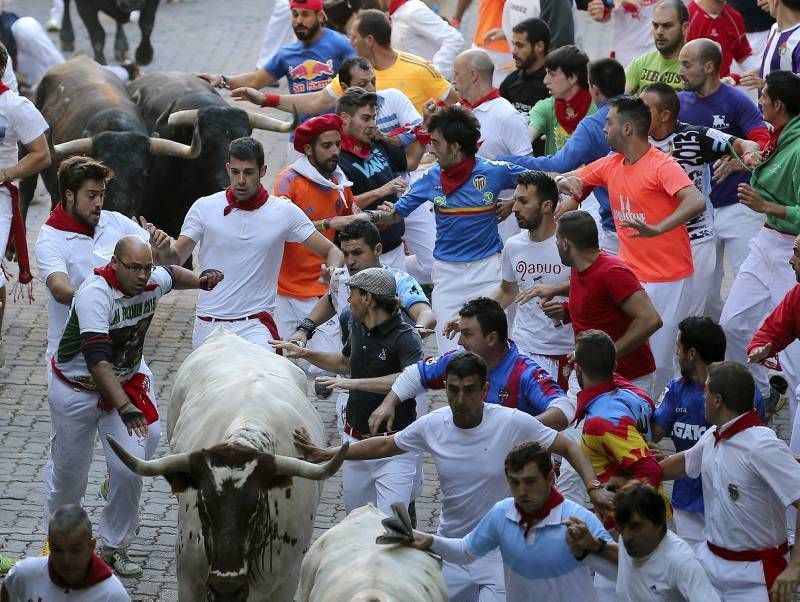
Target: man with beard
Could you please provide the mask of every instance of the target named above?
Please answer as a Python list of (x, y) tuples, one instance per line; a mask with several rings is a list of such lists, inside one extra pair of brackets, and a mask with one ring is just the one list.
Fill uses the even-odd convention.
[[(514, 303), (518, 304), (511, 335), (521, 352), (531, 357), (553, 377), (565, 392), (568, 388), (569, 367), (567, 359), (574, 346), (573, 327), (552, 320), (544, 314), (539, 304), (533, 301), (541, 292), (543, 286), (569, 282), (570, 269), (561, 262), (555, 241), (556, 223), (553, 215), (559, 196), (555, 181), (545, 173), (532, 171), (523, 173), (518, 177), (512, 208), (518, 224), (523, 231), (507, 240), (504, 246), (502, 260), (502, 283), (490, 296), (504, 308)], [(565, 301), (565, 297), (557, 297), (556, 301)]]
[(681, 0), (663, 0), (654, 8), (652, 23), (653, 39), (656, 50), (635, 58), (626, 69), (626, 93), (631, 94), (638, 94), (644, 86), (653, 83), (662, 82), (678, 89), (684, 88), (679, 73), (680, 63), (678, 57), (685, 40), (689, 17), (687, 8)]
[(345, 36), (339, 33), (324, 27), (324, 8), (322, 0), (292, 0), (290, 4), (292, 15), (292, 27), (298, 41), (282, 47), (260, 70), (228, 77), (221, 74), (198, 73), (198, 76), (206, 80), (214, 87), (233, 89), (242, 87), (263, 88), (286, 76), (290, 93), (297, 94), (322, 90), (334, 78), (342, 61), (351, 56), (355, 56), (355, 52)]
[(549, 25), (540, 18), (531, 18), (518, 23), (513, 29), (511, 42), (512, 56), (516, 69), (505, 78), (499, 87), (499, 91), (501, 96), (511, 102), (515, 109), (527, 117), (530, 110), (538, 101), (549, 97), (549, 92), (543, 82), (546, 72), (544, 65), (546, 56), (550, 49), (551, 39)]
[[(724, 361), (726, 342), (724, 331), (708, 317), (691, 316), (684, 319), (679, 325), (676, 347), (676, 354), (681, 375), (670, 381), (653, 416), (652, 439), (656, 443), (666, 436), (670, 437), (677, 452), (689, 449), (698, 441), (710, 426), (705, 418), (704, 392), (709, 367), (712, 363)], [(675, 480), (671, 497), (675, 533), (695, 549), (705, 541), (703, 532), (705, 523), (702, 484), (699, 478), (687, 477)], [(764, 403), (761, 393), (756, 389), (754, 403), (762, 420), (764, 419)]]
[[(294, 148), (304, 155), (278, 174), (274, 187), (275, 194), (289, 199), (304, 211), (316, 228), (328, 239), (332, 241), (336, 232), (349, 222), (341, 216), (351, 215), (354, 201), (352, 184), (338, 166), (341, 143), (342, 119), (337, 115), (328, 114), (314, 117), (295, 129)], [(287, 242), (284, 247), (283, 260), (278, 279), (278, 292), (275, 318), (279, 333), (284, 337), (296, 331), (300, 323), (327, 290), (326, 284), (320, 281), (320, 258), (301, 243)], [(333, 351), (338, 348), (339, 330), (336, 320), (330, 319), (316, 326), (317, 336), (309, 342), (309, 348), (320, 351)], [(308, 374), (321, 373), (310, 369)]]
[(211, 291), (204, 291), (198, 296), (192, 346), (198, 347), (218, 324), (222, 324), (243, 338), (268, 350), (274, 350), (268, 340), (280, 338), (274, 320), (278, 275), (285, 242), (302, 243), (317, 255), (330, 268), (342, 266), (342, 253), (314, 225), (301, 208), (284, 198), (270, 195), (260, 182), (266, 171), (263, 147), (254, 138), (239, 138), (230, 143), (227, 167), (231, 185), (225, 190), (197, 200), (186, 215), (178, 240), (171, 243), (168, 255), (172, 264), (183, 264), (190, 257), (195, 246), (200, 244), (199, 261), (201, 271), (212, 266), (226, 273), (225, 283)]

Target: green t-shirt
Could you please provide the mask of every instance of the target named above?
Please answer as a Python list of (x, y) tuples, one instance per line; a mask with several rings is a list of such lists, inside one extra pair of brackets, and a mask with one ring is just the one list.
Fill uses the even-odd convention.
[(683, 82), (679, 75), (680, 62), (678, 58), (665, 60), (657, 50), (650, 53), (637, 57), (631, 62), (626, 71), (626, 88), (632, 94), (638, 94), (646, 86), (652, 83), (663, 82), (678, 90), (683, 90)]
[[(566, 142), (571, 136), (557, 121), (555, 113), (555, 97), (549, 97), (539, 101), (531, 108), (529, 115), (529, 126), (538, 132), (537, 138), (543, 135), (546, 137), (544, 153), (545, 156), (552, 155), (562, 148)], [(597, 111), (596, 105), (593, 101), (584, 117), (591, 115)]]

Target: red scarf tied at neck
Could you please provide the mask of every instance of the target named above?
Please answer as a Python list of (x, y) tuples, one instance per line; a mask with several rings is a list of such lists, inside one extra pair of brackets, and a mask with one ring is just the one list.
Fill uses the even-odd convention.
[(445, 194), (450, 194), (456, 190), (468, 180), (474, 169), (476, 162), (475, 156), (473, 155), (456, 164), (445, 168), (441, 168), (440, 177), (442, 188)]
[(409, 0), (391, 0), (389, 5), (388, 10), (390, 17), (403, 5)]
[(720, 434), (718, 427), (713, 433), (715, 447), (722, 441), (728, 440), (737, 434), (749, 428), (757, 426), (765, 426), (759, 418), (756, 409), (750, 411), (741, 415)]
[(592, 100), (590, 92), (582, 88), (567, 100), (555, 99), (555, 113), (557, 121), (564, 129), (567, 133), (572, 134), (579, 123), (587, 113), (591, 105)]
[[(21, 214), (19, 203), (19, 196), (17, 187), (9, 181), (4, 181), (1, 185), (7, 189), (11, 198), (12, 209), (11, 232), (11, 241), (16, 251), (17, 261), (19, 268), (18, 283), (22, 285), (31, 285), (28, 288), (28, 297), (30, 302), (33, 302), (32, 288), (31, 284), (33, 279), (30, 268), (26, 236), (25, 224)], [(0, 80), (0, 95), (9, 91), (9, 88)], [(14, 300), (25, 293), (20, 292), (19, 295), (14, 293)]]
[(48, 558), (48, 572), (50, 579), (57, 587), (62, 588), (67, 591), (85, 589), (93, 586), (111, 577), (112, 575), (112, 569), (95, 553), (93, 553), (86, 574), (80, 584), (73, 586), (68, 584), (55, 570), (53, 564), (52, 557)]
[(227, 205), (224, 210), (224, 216), (227, 216), (233, 209), (237, 209), (245, 211), (252, 211), (257, 209), (264, 205), (268, 199), (269, 195), (266, 189), (260, 184), (258, 191), (249, 199), (245, 201), (238, 201), (234, 196), (232, 188), (229, 186), (226, 190), (226, 195)]
[(361, 159), (366, 159), (370, 156), (372, 149), (370, 145), (364, 144), (352, 137), (342, 133), (341, 140), (341, 150), (352, 154)]
[(468, 109), (473, 110), (479, 106), (484, 103), (500, 97), (499, 90), (496, 88), (492, 88), (490, 92), (485, 96), (480, 98), (473, 103), (470, 103), (464, 99), (461, 99), (459, 102), (462, 106)]
[(94, 228), (85, 225), (79, 222), (66, 211), (62, 203), (59, 202), (51, 213), (46, 222), (46, 225), (58, 230), (84, 235), (90, 237), (94, 237)]
[[(120, 292), (126, 297), (130, 297), (123, 288), (117, 277), (115, 272), (112, 267), (111, 262), (102, 267), (93, 269), (94, 274), (98, 275), (104, 278), (104, 279), (110, 287)], [(144, 292), (148, 292), (156, 289), (158, 285), (154, 283), (148, 283), (145, 287)]]
[(563, 495), (554, 487), (551, 487), (549, 498), (539, 510), (531, 514), (526, 513), (515, 501), (515, 507), (520, 515), (519, 525), (524, 528), (524, 537), (527, 538), (530, 531), (536, 524), (548, 516), (553, 509), (564, 501)]

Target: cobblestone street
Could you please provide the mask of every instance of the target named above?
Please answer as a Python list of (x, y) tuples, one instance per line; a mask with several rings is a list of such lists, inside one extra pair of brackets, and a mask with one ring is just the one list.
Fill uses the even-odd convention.
[[(43, 282), (35, 281), (35, 303), (8, 302), (3, 333), (7, 364), (0, 372), (0, 553), (15, 557), (40, 554), (44, 538), (42, 527), (42, 475), (50, 430), (44, 359), (47, 321), (46, 312), (47, 292)], [(161, 3), (152, 40), (156, 59), (145, 71), (174, 70), (235, 74), (253, 70), (273, 0), (238, 0), (232, 3), (209, 0), (184, 0), (176, 4)], [(177, 524), (175, 499), (164, 479), (144, 478), (140, 533), (129, 549), (133, 559), (143, 565), (144, 573), (140, 578), (123, 580), (133, 600), (177, 600), (173, 543)], [(196, 293), (176, 290), (162, 300), (148, 336), (145, 355), (155, 375), (163, 430), (166, 426), (167, 403), (175, 373), (191, 349), (191, 334)], [(314, 537), (344, 518), (340, 472), (327, 482), (317, 514)], [(439, 490), (434, 467), (428, 462), (426, 466), (426, 485), (422, 497), (417, 500), (417, 515), (421, 528), (435, 529)], [(287, 145), (285, 136), (258, 131), (256, 135), (264, 144), (269, 168), (264, 184), (271, 190), (275, 175), (285, 164)], [(97, 492), (106, 474), (102, 451), (98, 439), (84, 504), (95, 522), (104, 503)], [(46, 22), (50, 5), (50, 0), (6, 0), (5, 9)], [(32, 254), (39, 228), (49, 212), (49, 200), (41, 192), (27, 219), (29, 248)], [(314, 399), (333, 443), (335, 430), (334, 397), (321, 403)], [(77, 51), (91, 52), (87, 34), (73, 6)], [(138, 44), (139, 32), (134, 23), (126, 26), (132, 50)], [(102, 19), (108, 35), (106, 53), (110, 60), (113, 28), (108, 18)], [(164, 434), (157, 456), (170, 452)]]

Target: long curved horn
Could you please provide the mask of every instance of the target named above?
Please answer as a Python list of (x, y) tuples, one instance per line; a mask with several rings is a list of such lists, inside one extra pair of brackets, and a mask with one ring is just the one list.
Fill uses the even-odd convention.
[(192, 126), (197, 121), (198, 109), (192, 109), (190, 110), (183, 110), (174, 112), (169, 115), (168, 122), (169, 126)]
[(299, 459), (291, 457), (279, 455), (274, 455), (276, 474), (287, 476), (295, 476), (315, 480), (324, 480), (335, 474), (344, 460), (345, 455), (349, 446), (349, 442), (345, 442), (335, 456), (327, 462), (322, 464), (316, 464)]
[(261, 129), (265, 130), (285, 133), (294, 130), (297, 126), (299, 122), (299, 115), (296, 109), (293, 110), (293, 120), (288, 122), (261, 114), (248, 111), (249, 122), (252, 129)]
[(154, 155), (168, 156), (186, 159), (195, 159), (200, 155), (201, 149), (201, 145), (199, 136), (195, 130), (193, 136), (191, 146), (170, 140), (156, 137), (150, 137), (150, 152)]
[(54, 145), (55, 154), (61, 157), (72, 155), (78, 155), (83, 154), (90, 155), (92, 151), (92, 138), (81, 138)]
[(142, 460), (132, 455), (126, 450), (122, 446), (115, 438), (110, 435), (106, 435), (106, 439), (113, 450), (120, 459), (131, 471), (142, 476), (163, 476), (171, 473), (184, 472), (189, 472), (189, 453), (173, 454), (152, 460)]

